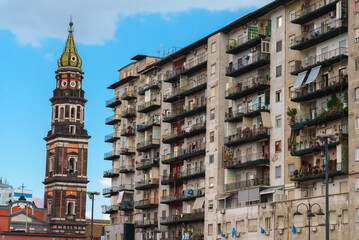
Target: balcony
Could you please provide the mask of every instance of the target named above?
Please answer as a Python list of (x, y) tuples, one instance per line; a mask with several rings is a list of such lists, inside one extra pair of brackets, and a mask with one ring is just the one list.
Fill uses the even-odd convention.
[(226, 191), (236, 191), (247, 188), (259, 186), (269, 186), (269, 178), (253, 178), (255, 179), (248, 180), (225, 184), (225, 187)]
[(134, 136), (135, 136), (135, 126), (129, 126), (127, 127), (126, 127), (122, 129), (121, 130), (121, 136), (127, 137)]
[(141, 125), (137, 125), (137, 131), (140, 132), (144, 132), (148, 130), (153, 129), (154, 126), (160, 126), (160, 121), (161, 123), (159, 116), (157, 117), (152, 116), (151, 115), (150, 120), (147, 121)]
[(204, 99), (201, 101), (201, 105), (183, 106), (182, 106), (177, 109), (172, 109), (172, 112), (167, 113), (162, 121), (168, 123), (172, 123), (193, 115), (207, 111), (206, 110), (206, 99)]
[(253, 54), (253, 56), (249, 57), (246, 59), (240, 62), (234, 63), (230, 63), (228, 67), (226, 69), (226, 76), (231, 77), (237, 77), (243, 74), (259, 68), (266, 65), (270, 63), (270, 54), (264, 53), (258, 53), (258, 52)]
[(106, 135), (105, 138), (105, 142), (110, 143), (112, 143), (120, 139), (120, 137), (118, 133), (117, 132), (115, 133)]
[(103, 191), (103, 196), (106, 197), (110, 197), (118, 194), (119, 189), (117, 187), (113, 186), (114, 187), (104, 188)]
[(154, 148), (159, 148), (160, 146), (160, 139), (154, 139), (152, 138), (148, 140), (137, 144), (137, 151), (140, 152), (144, 152)]
[(120, 151), (111, 151), (104, 154), (104, 159), (107, 160), (112, 160), (116, 159), (120, 157)]
[(270, 81), (269, 76), (259, 76), (252, 79), (253, 80), (242, 81), (236, 84), (235, 86), (231, 87), (227, 90), (226, 89), (226, 94), (225, 98), (228, 99), (234, 100), (245, 97), (247, 96), (264, 90), (270, 88)]
[(153, 167), (159, 167), (159, 159), (157, 158), (152, 158), (150, 159), (142, 159), (141, 162), (136, 163), (136, 170), (145, 170), (149, 169)]
[(194, 124), (187, 129), (185, 130), (179, 131), (172, 134), (170, 134), (163, 136), (163, 138), (162, 142), (165, 144), (169, 144), (177, 142), (182, 140), (185, 138), (187, 138), (201, 134), (206, 132), (206, 122), (199, 124)]
[(131, 155), (136, 153), (135, 148), (133, 147), (122, 147), (120, 150), (120, 155)]
[(173, 157), (170, 154), (162, 156), (162, 161), (160, 161), (164, 164), (169, 164), (182, 161), (188, 159), (199, 156), (204, 155), (205, 155), (205, 142), (199, 142), (199, 143), (189, 146), (185, 149), (179, 149), (178, 152), (175, 153)]
[(250, 118), (258, 116), (262, 113), (260, 112), (269, 112), (269, 106), (268, 104), (260, 103), (256, 103), (243, 107), (241, 107), (237, 110), (239, 111), (229, 111), (225, 113), (225, 122), (238, 122), (242, 121), (243, 117), (250, 117)]
[(119, 105), (121, 105), (121, 103), (122, 103), (120, 99), (116, 97), (117, 98), (113, 98), (111, 99), (106, 101), (106, 107), (111, 108), (113, 108)]
[(148, 102), (146, 102), (143, 104), (138, 106), (138, 112), (143, 113), (147, 113), (151, 111), (155, 110), (161, 107), (161, 102), (158, 100), (152, 100)]
[(135, 209), (144, 209), (157, 208), (159, 203), (158, 202), (158, 198), (149, 198), (151, 199), (146, 199), (138, 201), (135, 202)]
[(137, 96), (134, 90), (129, 90), (125, 91), (121, 96), (121, 99), (124, 100), (129, 100), (127, 101), (137, 99)]
[(336, 10), (336, 5), (338, 1), (339, 0), (320, 0), (308, 6), (305, 6), (300, 10), (296, 12), (292, 15), (292, 18), (291, 23), (303, 25), (304, 24), (328, 13), (331, 11)]
[(117, 187), (118, 189), (118, 191), (134, 191), (134, 185), (132, 184), (123, 184)]
[(335, 37), (347, 32), (347, 21), (346, 17), (341, 19), (337, 19), (330, 22), (318, 28), (309, 31), (299, 36), (295, 37), (293, 41), (290, 44), (290, 48), (294, 50), (304, 50), (314, 46), (320, 43), (328, 40)]
[(182, 75), (189, 75), (199, 71), (206, 68), (207, 66), (207, 55), (202, 55), (192, 61), (189, 62), (184, 64), (182, 68), (178, 69), (177, 69), (166, 76), (166, 80), (164, 80), (164, 82), (173, 83), (177, 82), (179, 79), (181, 74)]
[(135, 170), (134, 166), (130, 165), (122, 165), (124, 166), (120, 166), (119, 171), (121, 173), (127, 174), (128, 173), (134, 173), (135, 171)]
[(227, 44), (227, 49), (226, 53), (231, 54), (237, 54), (251, 48), (256, 46), (260, 44), (262, 39), (266, 37), (266, 34), (263, 30), (261, 33), (255, 32), (253, 34), (242, 37), (237, 40), (231, 39), (228, 45)]
[(121, 118), (120, 115), (112, 115), (114, 116), (107, 117), (105, 120), (105, 124), (108, 125), (113, 125), (119, 122), (121, 122)]
[[(306, 167), (306, 166), (299, 170), (295, 170), (292, 177), (291, 176), (291, 181), (302, 182), (316, 180), (321, 180), (325, 178), (325, 166), (323, 165), (324, 166), (320, 166)], [(333, 160), (329, 160), (328, 166), (329, 170), (329, 177), (332, 178), (336, 176), (347, 175), (348, 173), (348, 163), (346, 162), (337, 163)]]
[(122, 111), (121, 116), (123, 118), (131, 118), (136, 117), (136, 110), (134, 106), (132, 106), (126, 109), (127, 110)]
[(119, 169), (117, 168), (112, 168), (114, 169), (107, 170), (103, 172), (103, 177), (105, 178), (109, 178), (118, 177), (119, 175)]
[(140, 87), (138, 87), (138, 94), (141, 95), (145, 95), (145, 92), (148, 90), (156, 90), (160, 89), (161, 85), (161, 81), (157, 80), (151, 80), (149, 84), (147, 84), (147, 83)]
[(131, 81), (132, 80), (137, 78), (140, 76), (134, 76), (130, 75), (132, 76), (128, 76), (121, 79), (115, 83), (111, 85), (108, 87), (106, 88), (111, 89), (115, 89), (120, 86)]
[(195, 190), (193, 189), (189, 189), (187, 190), (183, 190), (183, 193), (174, 193), (170, 195), (165, 196), (161, 196), (161, 204), (171, 204), (186, 201), (194, 200), (199, 197), (204, 197), (205, 195), (205, 190), (203, 189), (199, 189)]
[(188, 213), (184, 213), (177, 215), (173, 215), (169, 217), (162, 217), (160, 221), (160, 224), (163, 225), (172, 225), (186, 223), (199, 222), (203, 222), (204, 220), (204, 212), (202, 211), (200, 212)]
[(138, 190), (144, 190), (154, 188), (158, 188), (159, 186), (159, 179), (157, 178), (150, 178), (148, 179), (142, 180), (138, 182), (136, 182), (136, 184), (135, 189)]
[(120, 203), (118, 207), (119, 210), (124, 211), (133, 211), (134, 202), (132, 201), (125, 201), (121, 203)]
[(268, 128), (261, 127), (253, 129), (248, 128), (242, 129), (244, 130), (239, 129), (239, 133), (231, 135), (227, 137), (225, 137), (225, 146), (229, 147), (251, 142), (265, 139), (269, 139), (270, 135), (270, 129)]
[(270, 162), (268, 153), (260, 153), (262, 152), (258, 153), (237, 157), (235, 157), (229, 160), (225, 160), (224, 163), (226, 168), (229, 169), (239, 169), (251, 167), (255, 167), (268, 166)]
[(175, 172), (171, 174), (163, 175), (161, 178), (161, 184), (163, 185), (167, 185), (171, 183), (176, 182), (192, 179), (204, 177), (205, 175), (205, 171), (204, 167), (200, 168), (191, 168), (181, 172)]
[(191, 95), (195, 93), (206, 89), (207, 85), (207, 77), (205, 76), (203, 76), (198, 79), (197, 79), (189, 84), (180, 88), (181, 89), (175, 89), (171, 92), (165, 95), (163, 101), (166, 102), (174, 102), (184, 98), (186, 96)]
[(137, 221), (135, 221), (135, 228), (156, 228), (158, 225), (158, 219), (153, 219), (145, 218), (145, 219)]
[(303, 87), (302, 87), (297, 91), (292, 92), (292, 96), (291, 101), (296, 102), (302, 102), (312, 100), (320, 97), (329, 95), (338, 92), (342, 92), (348, 88), (348, 75), (343, 75), (345, 76), (337, 76), (319, 81), (316, 81), (312, 84), (307, 84)]
[(118, 211), (118, 206), (116, 205), (106, 205), (102, 206), (102, 214), (110, 214), (117, 213)]

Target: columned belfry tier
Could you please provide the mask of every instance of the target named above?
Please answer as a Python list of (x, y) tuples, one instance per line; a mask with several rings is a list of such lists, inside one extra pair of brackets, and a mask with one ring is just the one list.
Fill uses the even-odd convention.
[(58, 61), (58, 68), (56, 72), (56, 87), (50, 100), (52, 104), (52, 110), (51, 129), (45, 138), (47, 151), (46, 162), (46, 173), (44, 182), (45, 186), (44, 200), (44, 204), (48, 209), (51, 231), (59, 233), (84, 234), (86, 223), (85, 215), (86, 209), (87, 169), (88, 140), (90, 137), (84, 127), (84, 112), (86, 100), (82, 88), (83, 73), (81, 69), (82, 61), (77, 52), (73, 35), (72, 22), (70, 22), (69, 32), (66, 44), (63, 52)]

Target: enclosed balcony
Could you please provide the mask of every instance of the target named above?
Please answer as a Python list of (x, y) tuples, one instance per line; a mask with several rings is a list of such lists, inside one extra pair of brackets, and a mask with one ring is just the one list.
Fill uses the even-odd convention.
[(206, 143), (202, 141), (195, 141), (195, 144), (190, 145), (183, 149), (178, 149), (172, 156), (171, 154), (163, 155), (162, 158), (161, 162), (164, 164), (169, 164), (182, 161), (188, 159), (199, 156), (204, 155), (205, 155), (205, 151)]
[(225, 98), (228, 99), (234, 100), (245, 97), (252, 94), (262, 91), (266, 90), (266, 89), (270, 88), (270, 80), (269, 76), (258, 76), (256, 77), (251, 78), (253, 79), (242, 81), (237, 83), (233, 83), (231, 87), (229, 87), (227, 91), (226, 89), (226, 94)]
[(152, 198), (148, 199), (145, 199), (138, 201), (135, 202), (135, 209), (142, 209), (157, 208), (159, 203), (159, 202), (158, 198)]
[(245, 59), (241, 61), (236, 62), (236, 63), (231, 62), (227, 68), (226, 69), (226, 76), (231, 77), (237, 77), (243, 74), (259, 68), (266, 65), (270, 63), (270, 54), (266, 53), (261, 53), (258, 52), (251, 55), (253, 56), (249, 56)]
[(103, 172), (103, 177), (105, 178), (109, 178), (118, 177), (119, 175), (119, 169), (117, 168), (112, 168), (114, 169), (107, 170)]
[(335, 37), (347, 32), (348, 31), (347, 26), (347, 20), (346, 18), (342, 18), (340, 19), (336, 19), (329, 22), (315, 29), (309, 30), (301, 35), (294, 38), (292, 42), (290, 44), (290, 48), (294, 50), (302, 50), (307, 49), (316, 45), (320, 43), (328, 40)]
[[(294, 171), (292, 178), (291, 176), (291, 181), (302, 182), (316, 180), (321, 180), (325, 178), (325, 165), (321, 165), (323, 166), (315, 166), (311, 167), (307, 166), (302, 166), (302, 168)], [(329, 160), (328, 164), (329, 172), (329, 177), (332, 178), (336, 176), (347, 175), (348, 173), (348, 163), (346, 162), (342, 162), (338, 163), (334, 160)]]
[(257, 141), (269, 139), (270, 135), (270, 129), (268, 128), (262, 127), (251, 129), (247, 127), (242, 130), (243, 129), (238, 129), (238, 133), (225, 137), (225, 146), (229, 147), (231, 146), (235, 146), (255, 141)]
[(135, 76), (131, 75), (126, 77), (120, 79), (120, 80), (113, 84), (106, 88), (111, 89), (115, 89), (120, 86), (133, 80), (139, 78), (139, 76)]
[(145, 170), (149, 169), (153, 167), (159, 167), (159, 159), (157, 158), (152, 158), (150, 159), (141, 159), (141, 162), (136, 163), (136, 170)]
[(265, 153), (259, 152), (260, 153), (255, 153), (253, 154), (235, 157), (232, 157), (234, 158), (228, 160), (224, 160), (225, 167), (228, 169), (240, 169), (245, 168), (258, 166), (259, 167), (264, 166), (268, 166), (270, 162), (269, 157), (269, 153)]
[(226, 53), (233, 54), (237, 54), (260, 44), (262, 39), (264, 39), (268, 33), (266, 28), (266, 30), (260, 31), (257, 30), (245, 36), (238, 39), (239, 40), (230, 39), (228, 44)]
[(166, 113), (164, 117), (163, 122), (170, 123), (172, 123), (193, 115), (204, 112), (206, 111), (207, 103), (206, 105), (206, 100), (204, 97), (202, 100), (201, 98), (201, 103), (198, 105), (194, 104), (190, 106), (180, 106), (180, 107), (176, 109), (172, 109), (172, 111)]
[(103, 205), (102, 208), (102, 214), (110, 214), (117, 213), (118, 211), (118, 206), (116, 205)]
[(112, 98), (112, 99), (106, 101), (106, 107), (111, 108), (113, 108), (119, 105), (121, 105), (122, 102), (121, 101), (117, 96), (116, 98)]
[(145, 132), (145, 131), (153, 129), (154, 126), (160, 126), (160, 123), (161, 121), (159, 116), (153, 117), (155, 116), (151, 116), (147, 121), (140, 125), (137, 125), (137, 131), (140, 132)]
[(143, 113), (147, 113), (157, 109), (161, 107), (161, 103), (160, 100), (151, 100), (153, 101), (145, 102), (145, 103), (138, 106), (138, 112)]
[(336, 5), (338, 1), (339, 0), (322, 0), (315, 2), (312, 4), (304, 4), (301, 10), (298, 11), (294, 13), (291, 17), (291, 23), (303, 25), (319, 17), (332, 11), (336, 10)]
[(161, 204), (172, 204), (180, 202), (194, 200), (199, 197), (204, 197), (205, 195), (205, 189), (186, 189), (188, 190), (183, 190), (183, 192), (181, 193), (173, 193), (169, 195), (165, 196), (161, 196)]
[(129, 126), (125, 127), (122, 129), (121, 130), (121, 136), (127, 137), (134, 136), (136, 135), (135, 130), (135, 126), (133, 125), (134, 126)]
[(105, 188), (103, 190), (103, 196), (106, 197), (110, 197), (118, 194), (119, 189), (115, 186), (107, 188)]
[(146, 83), (142, 86), (138, 87), (138, 94), (141, 95), (145, 95), (145, 92), (148, 90), (157, 90), (161, 88), (161, 82), (160, 80), (152, 79), (151, 80), (149, 83)]
[(207, 78), (206, 76), (202, 76), (198, 78), (189, 83), (189, 84), (178, 89), (175, 89), (169, 93), (164, 95), (164, 97), (163, 101), (166, 102), (174, 102), (184, 98), (186, 96), (188, 96), (200, 91), (205, 90), (207, 86)]
[(187, 129), (175, 132), (172, 134), (164, 135), (163, 138), (162, 142), (165, 144), (169, 144), (177, 142), (189, 137), (195, 136), (206, 132), (206, 122), (205, 122), (198, 124), (194, 124)]
[(191, 168), (184, 170), (186, 171), (178, 172), (174, 172), (170, 174), (164, 175), (161, 178), (161, 183), (162, 185), (166, 185), (174, 182), (178, 182), (180, 181), (192, 179), (204, 177), (205, 175), (205, 171), (204, 167), (201, 167), (197, 168)]
[(160, 220), (160, 224), (163, 225), (171, 225), (187, 223), (199, 222), (203, 222), (204, 220), (204, 212), (202, 211), (197, 211), (199, 212), (187, 213), (183, 213), (178, 215), (174, 215), (167, 217), (161, 217)]
[(268, 104), (260, 103), (255, 103), (253, 104), (241, 107), (239, 107), (237, 111), (233, 111), (231, 107), (228, 112), (225, 113), (225, 122), (239, 122), (243, 120), (243, 117), (250, 117), (250, 118), (258, 116), (262, 113), (260, 112), (269, 112), (269, 106)]
[(120, 155), (131, 155), (136, 153), (135, 148), (133, 147), (122, 147), (120, 150)]
[(111, 151), (104, 154), (104, 159), (107, 160), (112, 160), (116, 159), (120, 157), (120, 151)]
[(253, 179), (241, 181), (230, 183), (225, 184), (225, 190), (228, 191), (236, 191), (241, 190), (247, 188), (262, 186), (265, 187), (269, 186), (269, 178), (253, 178)]
[(130, 89), (126, 89), (124, 93), (121, 95), (121, 99), (124, 100), (133, 100), (137, 98), (137, 96), (135, 92), (133, 87)]
[(132, 201), (123, 201), (123, 202), (119, 204), (118, 209), (122, 211), (133, 211), (134, 207), (134, 202)]
[(105, 120), (105, 124), (108, 125), (113, 125), (117, 123), (121, 122), (121, 116), (119, 115), (112, 115), (114, 116), (107, 117)]
[(120, 133), (119, 135), (116, 131), (115, 133), (109, 134), (105, 136), (105, 142), (110, 143), (112, 143), (120, 139)]
[(145, 218), (142, 220), (135, 221), (135, 228), (156, 228), (158, 225), (158, 219), (156, 218)]
[(136, 110), (134, 106), (129, 106), (124, 110), (122, 111), (121, 116), (123, 118), (132, 118), (136, 117)]
[(140, 152), (144, 152), (154, 148), (159, 148), (160, 146), (160, 139), (156, 139), (152, 138), (143, 142), (138, 143), (137, 146), (137, 151)]
[(130, 165), (122, 165), (124, 166), (120, 166), (119, 171), (121, 173), (126, 173), (124, 174), (129, 173), (134, 173), (135, 171), (135, 170), (134, 166)]
[(158, 188), (159, 186), (159, 179), (157, 178), (149, 178), (147, 179), (142, 180), (138, 182), (136, 182), (136, 184), (135, 189), (138, 190), (144, 190), (154, 188)]

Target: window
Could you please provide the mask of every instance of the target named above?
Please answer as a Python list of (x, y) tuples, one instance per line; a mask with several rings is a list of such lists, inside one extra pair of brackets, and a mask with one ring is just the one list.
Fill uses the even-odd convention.
[(60, 120), (63, 120), (64, 118), (64, 109), (62, 106), (60, 109)]
[(275, 166), (275, 177), (277, 178), (281, 178), (281, 166), (277, 166), (276, 168)]
[(356, 178), (355, 185), (355, 191), (359, 191), (359, 178)]
[(73, 172), (74, 174), (75, 168), (75, 160), (74, 158), (70, 158), (68, 162), (68, 173), (72, 174)]
[(49, 172), (52, 172), (53, 170), (53, 157), (50, 157), (49, 160)]
[(48, 209), (47, 213), (50, 214), (51, 214), (52, 200), (48, 200), (47, 209)]
[(221, 235), (221, 230), (222, 232), (221, 227), (221, 223), (218, 223), (217, 230), (217, 234), (220, 235)]
[(216, 51), (216, 42), (213, 42), (211, 45), (211, 53), (215, 53)]
[(294, 173), (294, 164), (288, 164), (288, 176), (292, 176)]
[(215, 118), (215, 109), (211, 109), (210, 112), (210, 120), (216, 119)]
[(276, 27), (278, 28), (282, 27), (282, 25), (283, 21), (282, 23), (283, 19), (282, 16), (278, 16), (280, 17), (277, 17), (276, 22)]
[(357, 116), (356, 121), (356, 127), (358, 130), (359, 126), (359, 118)]
[(214, 186), (214, 177), (210, 177), (209, 180), (209, 188), (213, 188)]
[(213, 154), (209, 156), (209, 163), (211, 163), (209, 164), (214, 163), (214, 155)]
[(359, 147), (357, 147), (355, 151), (355, 160), (358, 161), (359, 161)]
[(265, 228), (266, 230), (270, 230), (271, 228), (271, 218), (265, 218)]
[(58, 115), (58, 109), (59, 109), (57, 105), (55, 108), (55, 119), (59, 119), (58, 118), (59, 113)]
[(358, 58), (356, 59), (355, 60), (355, 71), (359, 71), (359, 58)]
[(72, 201), (68, 201), (67, 203), (67, 207), (66, 211), (68, 212), (65, 212), (69, 215), (75, 215), (75, 202), (71, 200)]
[(359, 222), (359, 208), (356, 208), (356, 222)]
[(74, 125), (70, 125), (69, 127), (69, 131), (71, 134), (75, 134), (76, 132), (76, 126)]
[(69, 115), (70, 107), (71, 106), (67, 105), (65, 107), (65, 118), (69, 118)]
[(279, 91), (276, 91), (276, 102), (281, 102), (281, 90), (277, 90)]
[(356, 1), (355, 4), (355, 13), (358, 13), (359, 11), (359, 1)]
[(213, 211), (213, 200), (209, 200), (208, 203), (208, 209), (209, 211)]
[(295, 18), (295, 10), (291, 10), (293, 11), (290, 11), (289, 15), (290, 17), (290, 21), (293, 21)]
[(289, 72), (292, 72), (296, 70), (296, 62), (294, 61), (290, 61), (289, 64)]
[(214, 142), (214, 131), (213, 131), (211, 132), (210, 133), (210, 143)]
[(281, 127), (282, 121), (281, 120), (281, 116), (279, 115), (280, 116), (276, 116), (275, 120), (275, 124), (276, 128), (277, 128)]
[(349, 223), (349, 221), (348, 210), (344, 210), (342, 211), (343, 221), (342, 219), (343, 224), (345, 224)]
[(276, 152), (281, 152), (281, 140), (277, 141), (275, 143), (275, 152), (278, 153)]
[(282, 73), (282, 65), (278, 65), (280, 66), (276, 66), (276, 77), (281, 77)]
[(358, 28), (356, 29), (355, 30), (355, 43), (359, 42), (359, 28)]
[(208, 236), (212, 236), (213, 234), (213, 224), (208, 224)]
[(256, 232), (257, 230), (257, 219), (249, 219), (248, 222), (248, 232)]
[(81, 119), (80, 118), (80, 106), (77, 106), (77, 120)]
[(355, 88), (355, 101), (359, 101), (359, 88)]
[(214, 75), (216, 72), (216, 64), (213, 64), (211, 67), (211, 75)]
[(278, 52), (282, 51), (282, 40), (278, 41), (277, 40), (276, 47), (276, 52)]
[(213, 87), (211, 87), (210, 91), (210, 95), (211, 99), (213, 97), (215, 97), (215, 88), (216, 88), (214, 85)]
[(241, 221), (237, 221), (236, 224), (236, 229), (237, 233), (240, 232), (241, 232), (245, 231), (244, 226), (244, 220), (239, 220)]
[(278, 216), (277, 219), (278, 225), (278, 229), (284, 229), (284, 216)]

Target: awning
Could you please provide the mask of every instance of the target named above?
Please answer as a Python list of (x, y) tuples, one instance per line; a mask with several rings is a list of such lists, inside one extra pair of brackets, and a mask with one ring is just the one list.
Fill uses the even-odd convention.
[(277, 190), (284, 187), (280, 186), (280, 187), (276, 187), (270, 188), (260, 191), (260, 195), (272, 194), (273, 193)]
[(297, 77), (296, 81), (293, 86), (292, 89), (295, 89), (301, 86), (307, 73), (307, 71), (306, 71), (299, 73)]
[(122, 203), (124, 195), (124, 191), (120, 191), (118, 195), (118, 198), (117, 203), (120, 204)]
[(226, 199), (231, 196), (233, 195), (229, 193), (227, 194), (225, 194), (217, 196), (217, 200), (222, 200)]
[(255, 201), (260, 200), (259, 188), (252, 188), (254, 189), (249, 189), (248, 191), (248, 195), (249, 201)]
[(263, 127), (268, 128), (272, 128), (271, 120), (270, 115), (270, 113), (268, 112), (261, 112), (261, 115)]
[(238, 202), (248, 202), (248, 190), (241, 190), (243, 191), (238, 191)]
[(204, 197), (199, 197), (201, 198), (196, 198), (196, 199), (192, 208), (193, 210), (197, 209), (201, 209), (204, 203), (205, 199)]
[(321, 65), (318, 66), (313, 68), (312, 68), (310, 73), (307, 79), (305, 84), (307, 84), (311, 83), (315, 81), (318, 75), (321, 68)]

